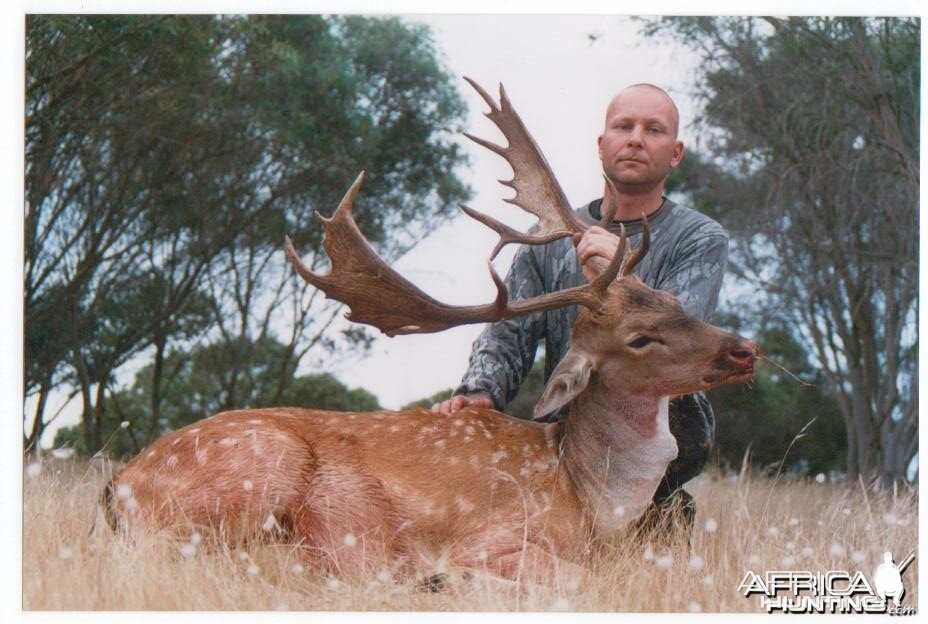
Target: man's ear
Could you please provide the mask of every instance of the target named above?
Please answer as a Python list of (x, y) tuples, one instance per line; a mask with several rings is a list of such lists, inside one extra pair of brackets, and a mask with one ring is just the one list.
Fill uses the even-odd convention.
[(592, 361), (586, 353), (570, 349), (552, 373), (544, 392), (535, 407), (532, 416), (537, 420), (565, 405), (579, 395), (588, 385), (593, 367)]

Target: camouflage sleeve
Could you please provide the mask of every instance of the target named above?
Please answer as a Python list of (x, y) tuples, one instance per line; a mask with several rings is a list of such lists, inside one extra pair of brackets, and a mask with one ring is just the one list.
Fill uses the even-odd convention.
[(713, 224), (699, 228), (686, 245), (682, 246), (675, 256), (668, 272), (662, 276), (656, 287), (676, 296), (690, 316), (705, 321), (709, 318), (716, 306), (728, 257), (728, 234), (721, 228)]
[[(524, 378), (532, 368), (538, 343), (545, 331), (545, 313), (536, 313), (529, 316), (488, 324), (473, 344), (468, 368), (458, 388), (454, 391), (454, 395), (484, 392), (491, 396), (497, 409), (502, 410), (515, 396)], [(512, 300), (523, 299), (541, 294), (545, 290), (541, 263), (530, 246), (521, 246), (517, 252), (505, 281)]]

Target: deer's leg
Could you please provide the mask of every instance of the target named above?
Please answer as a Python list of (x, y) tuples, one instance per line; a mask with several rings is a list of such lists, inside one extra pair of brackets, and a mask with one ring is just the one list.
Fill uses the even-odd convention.
[(319, 465), (309, 482), (303, 503), (293, 517), (294, 536), (309, 552), (321, 557), (330, 570), (342, 576), (355, 576), (375, 573), (382, 568), (394, 568), (396, 560), (402, 560), (404, 552), (399, 534), (401, 522), (379, 480), (350, 467)]
[(589, 578), (589, 573), (585, 567), (566, 560), (537, 545), (530, 543), (526, 543), (523, 548), (518, 551), (502, 555), (488, 565), (490, 570), (505, 578), (514, 579), (518, 578), (540, 583), (563, 582), (571, 582), (584, 585)]
[(588, 570), (583, 566), (566, 560), (546, 549), (528, 541), (514, 548), (472, 551), (456, 558), (454, 563), (463, 567), (485, 570), (491, 574), (510, 580), (522, 579), (545, 584), (555, 582), (584, 584), (590, 579)]

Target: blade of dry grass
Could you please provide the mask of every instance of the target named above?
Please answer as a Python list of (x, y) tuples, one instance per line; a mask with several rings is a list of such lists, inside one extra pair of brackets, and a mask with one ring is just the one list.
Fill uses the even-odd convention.
[[(627, 539), (599, 545), (588, 561), (595, 580), (582, 588), (565, 581), (546, 586), (503, 581), (478, 573), (449, 570), (449, 581), (440, 593), (422, 592), (416, 579), (395, 579), (386, 574), (349, 582), (327, 576), (290, 545), (260, 543), (237, 549), (208, 546), (208, 538), (187, 540), (156, 534), (131, 541), (106, 533), (92, 544), (87, 537), (108, 468), (98, 463), (46, 460), (38, 474), (27, 468), (24, 486), (23, 607), (28, 610), (161, 610), (453, 611), (736, 612), (759, 613), (756, 599), (747, 600), (736, 591), (747, 570), (802, 569), (860, 569), (869, 575), (887, 549), (900, 556), (917, 545), (917, 501), (915, 491), (862, 493), (855, 483), (820, 483), (778, 475), (777, 479), (751, 477), (750, 473), (702, 475), (686, 487), (696, 497), (698, 511), (690, 549), (680, 535), (666, 543), (636, 543)], [(905, 570), (906, 604), (917, 605), (918, 559)], [(756, 512), (768, 506), (764, 516)]]

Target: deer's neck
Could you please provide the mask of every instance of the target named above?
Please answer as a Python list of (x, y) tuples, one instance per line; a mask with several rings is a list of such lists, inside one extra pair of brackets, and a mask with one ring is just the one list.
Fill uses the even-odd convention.
[(567, 472), (584, 509), (590, 514), (590, 521), (597, 535), (604, 536), (614, 533), (639, 516), (650, 502), (670, 462), (676, 457), (678, 450), (675, 438), (670, 432), (668, 422), (669, 397), (647, 397), (623, 395), (592, 385), (587, 391), (575, 400), (564, 426), (561, 447), (561, 465)]

